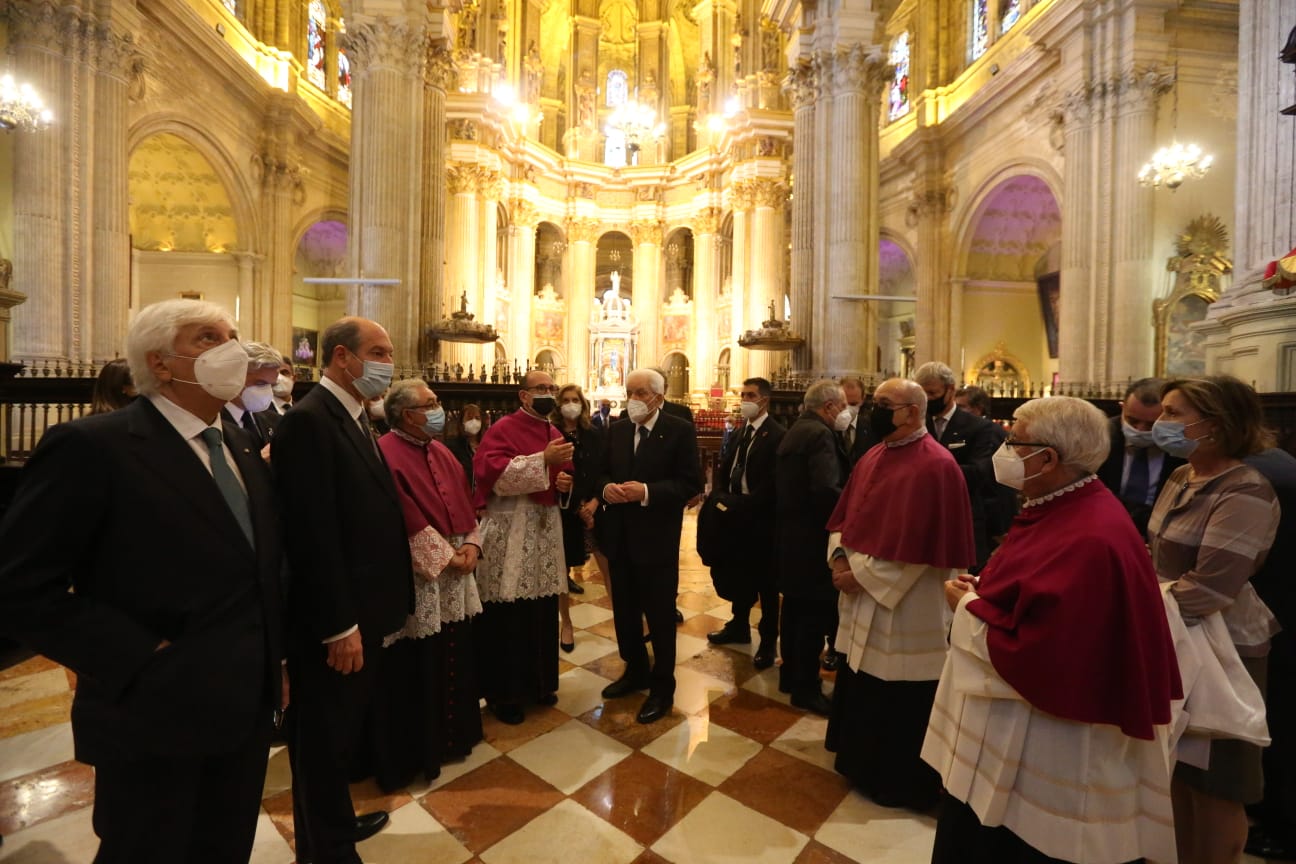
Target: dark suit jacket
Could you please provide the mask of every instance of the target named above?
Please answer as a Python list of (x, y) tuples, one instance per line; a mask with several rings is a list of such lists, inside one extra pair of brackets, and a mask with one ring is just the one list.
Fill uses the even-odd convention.
[(777, 449), (787, 430), (771, 416), (767, 416), (753, 437), (748, 450), (746, 466), (747, 494), (743, 494), (740, 486), (731, 486), (731, 477), (743, 432), (741, 428), (730, 435), (718, 471), (713, 478), (713, 490), (699, 513), (698, 545), (705, 562), (714, 567), (732, 564), (746, 567), (759, 566), (771, 571), (775, 568), (769, 541), (773, 534), (776, 502), (775, 461)]
[[(853, 467), (859, 460), (876, 442), (873, 438), (870, 428), (870, 412), (861, 406), (861, 411), (855, 422), (856, 431), (854, 440), (851, 447), (846, 450), (849, 465)], [(845, 438), (845, 433), (836, 433), (844, 448)]]
[[(1121, 416), (1110, 418), (1109, 425), (1109, 432), (1111, 439), (1111, 447), (1107, 458), (1099, 468), (1097, 474), (1100, 481), (1117, 497), (1130, 515), (1141, 535), (1146, 539), (1148, 524), (1153, 506), (1142, 502), (1132, 502), (1121, 499), (1121, 482), (1124, 469), (1124, 460), (1126, 445), (1121, 426)], [(1186, 462), (1183, 458), (1174, 457), (1167, 453), (1163, 456), (1161, 470), (1157, 478), (1151, 478), (1155, 483), (1157, 493), (1153, 497), (1154, 501), (1171, 473)]]
[[(256, 544), (253, 550), (200, 458), (147, 398), (122, 409), (55, 426), (47, 431), (24, 470), (20, 488), (0, 528), (0, 626), (41, 653), (73, 669), (79, 678), (71, 716), (77, 759), (90, 763), (155, 756), (211, 755), (243, 745), (258, 723), (268, 724), (278, 703), (283, 646), (279, 605), (282, 552), (276, 506), (268, 469), (235, 427), (225, 424), (225, 442), (246, 486)], [(173, 644), (155, 652), (163, 638)]]
[(221, 410), (223, 422), (236, 426), (246, 436), (251, 443), (257, 445), (258, 450), (271, 440), (283, 415), (279, 414), (273, 406), (265, 411), (255, 413), (251, 415), (256, 431), (256, 437), (243, 425), (235, 422), (232, 414), (227, 407)]
[(389, 470), (343, 405), (323, 386), (316, 386), (284, 416), (271, 445), (275, 481), (285, 508), (286, 544), (292, 576), (288, 597), (288, 618), (292, 636), (299, 648), (315, 645), (358, 624), (365, 645), (376, 644), (402, 626), (413, 605), (413, 576), (403, 515)]
[[(1281, 506), (1280, 522), (1276, 536), (1263, 566), (1250, 580), (1260, 597), (1272, 611), (1285, 631), (1289, 632), (1296, 624), (1296, 591), (1293, 587), (1292, 575), (1296, 568), (1296, 457), (1279, 448), (1272, 448), (1245, 458), (1245, 462), (1263, 475), (1273, 487)], [(1290, 645), (1291, 640), (1282, 640)]]
[(605, 504), (596, 521), (600, 549), (612, 560), (632, 556), (639, 563), (675, 568), (678, 564), (683, 511), (687, 502), (701, 490), (696, 434), (693, 426), (661, 410), (650, 434), (635, 452), (633, 443), (637, 426), (628, 420), (614, 422), (609, 432), (597, 489), (600, 496), (606, 484), (636, 480), (646, 484), (649, 492), (648, 507), (639, 503)]
[[(994, 478), (993, 457), (1001, 442), (991, 421), (956, 407), (939, 440), (951, 453), (962, 470), (968, 491), (972, 514), (978, 564), (983, 564), (989, 555), (989, 537), (985, 501), (985, 496), (990, 495), (997, 485)], [(929, 416), (927, 423), (928, 432), (934, 434), (934, 424)]]
[(819, 415), (806, 410), (788, 430), (776, 451), (776, 529), (774, 538), (779, 564), (779, 590), (786, 594), (803, 597), (820, 590), (831, 589), (831, 575), (827, 560), (827, 524), (849, 475), (850, 468), (839, 437)]

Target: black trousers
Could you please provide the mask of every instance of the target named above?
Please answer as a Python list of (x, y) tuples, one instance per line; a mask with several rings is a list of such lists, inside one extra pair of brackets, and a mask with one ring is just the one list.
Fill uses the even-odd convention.
[(824, 634), (836, 617), (838, 592), (830, 585), (816, 587), (806, 594), (784, 595), (782, 609), (781, 651), (783, 662), (780, 668), (779, 688), (782, 692), (803, 695), (821, 691), (819, 658), (824, 645)]
[(641, 617), (646, 619), (650, 632), (654, 659), (651, 669), (651, 693), (672, 700), (675, 689), (674, 671), (676, 652), (675, 599), (678, 588), (678, 564), (645, 564), (629, 558), (609, 560), (615, 631), (620, 655), (626, 664), (626, 675), (640, 677), (649, 674), (648, 654), (642, 638)]
[(1267, 831), (1288, 843), (1296, 841), (1296, 645), (1292, 635), (1284, 630), (1273, 637), (1268, 657), (1267, 684), (1265, 695), (1268, 725), (1273, 743), (1263, 751), (1264, 797), (1260, 804), (1249, 809)]
[[(1063, 860), (1050, 857), (1030, 846), (1004, 826), (986, 827), (980, 823), (972, 809), (962, 801), (942, 793), (931, 864), (1066, 864)], [(1136, 859), (1132, 864), (1142, 864), (1143, 859)]]
[(774, 561), (760, 564), (725, 564), (712, 566), (712, 578), (718, 595), (732, 603), (732, 620), (745, 629), (750, 626), (750, 611), (758, 599), (761, 607), (761, 619), (758, 626), (759, 639), (772, 647), (779, 634), (779, 594), (777, 588)]
[(354, 847), (355, 815), (349, 788), (354, 749), (360, 744), (383, 654), (379, 645), (364, 645), (364, 665), (360, 671), (343, 675), (326, 666), (327, 646), (313, 646), (289, 657), (289, 676), (292, 687), (288, 739), (292, 770), (295, 837), (298, 860), (309, 860), (316, 864), (361, 864)]
[(547, 597), (483, 603), (483, 612), (472, 619), (476, 672), (480, 694), (492, 704), (521, 706), (530, 704), (557, 691), (558, 683), (558, 595)]
[(100, 762), (95, 765), (95, 797), (92, 825), (101, 842), (93, 864), (223, 864), (250, 859), (267, 765), (271, 728), (271, 709), (267, 705), (264, 721), (237, 750), (212, 756), (153, 758)]

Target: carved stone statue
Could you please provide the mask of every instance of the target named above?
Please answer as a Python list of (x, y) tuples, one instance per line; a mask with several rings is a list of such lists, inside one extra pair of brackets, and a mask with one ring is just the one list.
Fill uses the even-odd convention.
[(476, 5), (466, 5), (459, 16), (458, 40), (459, 48), (468, 51), (475, 51), (476, 43), (478, 9)]
[(620, 278), (619, 271), (615, 270), (610, 274), (611, 286), (604, 292), (601, 302), (603, 319), (624, 319), (626, 315), (626, 305), (620, 295)]
[(779, 60), (779, 34), (777, 28), (773, 26), (764, 26), (761, 33), (762, 38), (761, 49), (763, 71), (777, 71), (780, 65)]
[(709, 52), (704, 53), (697, 75), (698, 115), (702, 116), (711, 112), (711, 89), (715, 74), (715, 67)]
[(530, 40), (524, 62), (525, 88), (525, 101), (529, 104), (538, 104), (540, 99), (543, 70), (541, 55), (534, 40)]
[(4, 258), (0, 258), (0, 292), (9, 291), (12, 278), (13, 266), (11, 260)]

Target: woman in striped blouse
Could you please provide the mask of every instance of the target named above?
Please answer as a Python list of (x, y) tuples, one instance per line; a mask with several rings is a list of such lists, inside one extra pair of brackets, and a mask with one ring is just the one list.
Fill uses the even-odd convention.
[[(1220, 613), (1241, 659), (1263, 693), (1269, 639), (1279, 629), (1275, 617), (1259, 598), (1249, 581), (1263, 562), (1276, 533), (1280, 509), (1270, 483), (1241, 460), (1271, 444), (1258, 398), (1251, 387), (1227, 375), (1169, 381), (1162, 391), (1162, 414), (1152, 429), (1155, 442), (1163, 451), (1189, 460), (1168, 478), (1155, 504), (1149, 525), (1150, 546), (1159, 578), (1174, 583), (1170, 590), (1185, 620)], [(1208, 768), (1204, 770), (1181, 762), (1176, 767), (1171, 785), (1180, 864), (1231, 864), (1240, 860), (1248, 826), (1244, 805), (1261, 799), (1263, 791), (1260, 747), (1225, 737), (1212, 741)]]

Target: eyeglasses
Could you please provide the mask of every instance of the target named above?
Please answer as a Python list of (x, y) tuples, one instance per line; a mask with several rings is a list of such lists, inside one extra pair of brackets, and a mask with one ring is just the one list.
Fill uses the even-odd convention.
[(540, 385), (537, 386), (526, 388), (526, 391), (536, 395), (555, 395), (559, 392), (559, 388), (551, 385), (549, 386)]
[(1040, 447), (1056, 449), (1054, 445), (1042, 442), (1022, 441), (1010, 437), (1004, 440), (1004, 445), (1015, 447)]
[(432, 410), (440, 407), (439, 400), (434, 400), (426, 404), (414, 406), (412, 406), (407, 410)]

